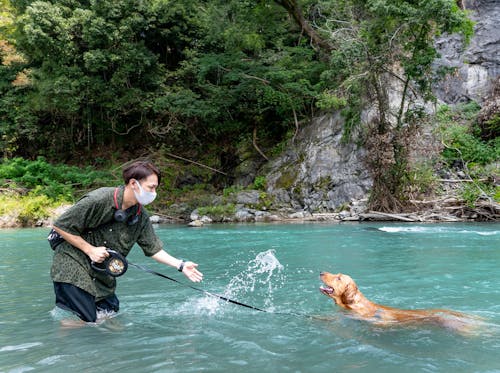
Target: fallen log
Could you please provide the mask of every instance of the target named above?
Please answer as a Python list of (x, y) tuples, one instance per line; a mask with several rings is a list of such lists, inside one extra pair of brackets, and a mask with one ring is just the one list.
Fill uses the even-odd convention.
[(446, 204), (459, 203), (460, 201), (456, 198), (447, 196), (443, 198), (431, 200), (410, 200), (409, 202), (413, 204)]
[(452, 183), (471, 182), (484, 182), (490, 180), (486, 178), (482, 178), (484, 179), (471, 180), (473, 179), (439, 179), (436, 181), (443, 182)]
[(453, 222), (459, 222), (463, 221), (463, 220), (454, 216), (438, 214), (437, 213), (433, 213), (424, 217), (426, 222), (427, 221), (430, 220), (434, 221), (436, 220), (440, 221)]
[(402, 214), (386, 213), (374, 211), (370, 211), (367, 213), (360, 214), (360, 218), (363, 220), (371, 220), (369, 219), (378, 220), (386, 220), (384, 221), (396, 220), (408, 222), (416, 222), (421, 221), (421, 219), (417, 217), (413, 216), (412, 217), (408, 217), (408, 215), (404, 216)]

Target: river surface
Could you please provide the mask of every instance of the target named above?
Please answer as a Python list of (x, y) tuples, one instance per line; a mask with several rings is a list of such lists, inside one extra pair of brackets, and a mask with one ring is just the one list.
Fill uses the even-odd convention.
[[(201, 284), (191, 284), (183, 275), (144, 256), (139, 247), (133, 248), (128, 260), (178, 280), (180, 284), (130, 266), (126, 274), (118, 279), (117, 294), (121, 302), (120, 313), (102, 323), (75, 328), (62, 327), (61, 321), (69, 316), (55, 308), (52, 285), (49, 274), (52, 253), (46, 241), (47, 229), (0, 230), (0, 372), (235, 372), (500, 372), (500, 224), (339, 224), (306, 223), (298, 224), (213, 225), (195, 229), (182, 226), (159, 226), (156, 231), (172, 255), (197, 262), (205, 278)], [(350, 274), (367, 298), (375, 302), (399, 308), (446, 308), (481, 317), (472, 332), (464, 334), (433, 326), (379, 326), (350, 317), (319, 291), (321, 271)], [(215, 293), (265, 311), (260, 311), (223, 301), (206, 293)]]

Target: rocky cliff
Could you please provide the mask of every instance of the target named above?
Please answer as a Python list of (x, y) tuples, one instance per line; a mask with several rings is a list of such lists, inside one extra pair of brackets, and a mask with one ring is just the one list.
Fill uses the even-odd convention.
[[(351, 209), (367, 198), (372, 182), (366, 167), (366, 150), (353, 144), (346, 144), (341, 141), (343, 121), (337, 113), (317, 118), (308, 126), (302, 129), (299, 135), (286, 151), (268, 164), (267, 191), (282, 209), (288, 208), (310, 212), (336, 212), (350, 205)], [(436, 63), (436, 68), (445, 67), (450, 73), (445, 80), (435, 87), (435, 92), (438, 99), (447, 104), (454, 104), (474, 100), (481, 104), (492, 88), (492, 82), (500, 75), (500, 29), (497, 24), (500, 19), (500, 0), (470, 0), (463, 5), (471, 11), (471, 17), (475, 22), (475, 33), (469, 45), (465, 47), (461, 38), (456, 35), (447, 35), (437, 40), (436, 44), (441, 57)], [(431, 148), (432, 140), (420, 141), (421, 150), (425, 153), (425, 148)]]
[(436, 45), (441, 56), (436, 62), (436, 66), (450, 68), (451, 72), (440, 84), (435, 87), (435, 92), (438, 99), (448, 104), (454, 104), (473, 100), (481, 104), (492, 89), (492, 83), (500, 74), (500, 0), (466, 0), (463, 5), (471, 12), (471, 19), (475, 22), (474, 35), (469, 45), (464, 48), (463, 39), (456, 35), (450, 35), (444, 36), (437, 40)]
[(295, 210), (303, 210), (311, 212), (332, 212), (338, 210), (356, 200), (365, 198), (371, 186), (372, 182), (365, 165), (366, 150), (352, 143), (342, 143), (343, 118), (338, 114), (334, 116), (327, 115), (316, 119), (314, 123), (303, 129), (295, 140), (283, 154), (268, 165), (267, 192), (274, 197), (275, 205), (284, 208), (289, 207)]

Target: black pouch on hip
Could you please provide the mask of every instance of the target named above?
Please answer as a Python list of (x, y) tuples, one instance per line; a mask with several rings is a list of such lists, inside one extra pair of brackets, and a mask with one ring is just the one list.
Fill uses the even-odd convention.
[(63, 237), (53, 229), (51, 229), (47, 238), (48, 242), (49, 242), (50, 246), (54, 251), (56, 247), (64, 241)]

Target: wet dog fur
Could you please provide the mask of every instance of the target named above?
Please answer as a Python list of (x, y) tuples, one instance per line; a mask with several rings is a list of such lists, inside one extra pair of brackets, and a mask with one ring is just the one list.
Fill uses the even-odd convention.
[(362, 294), (354, 280), (349, 276), (341, 273), (335, 274), (327, 272), (321, 272), (320, 278), (325, 285), (320, 287), (320, 291), (325, 295), (332, 299), (337, 305), (351, 313), (357, 318), (369, 321), (377, 325), (385, 326), (397, 324), (416, 324), (420, 323), (433, 324), (461, 332), (467, 333), (471, 331), (474, 325), (472, 319), (478, 319), (474, 316), (468, 315), (462, 313), (444, 309), (435, 309), (405, 310), (381, 305), (370, 301)]

